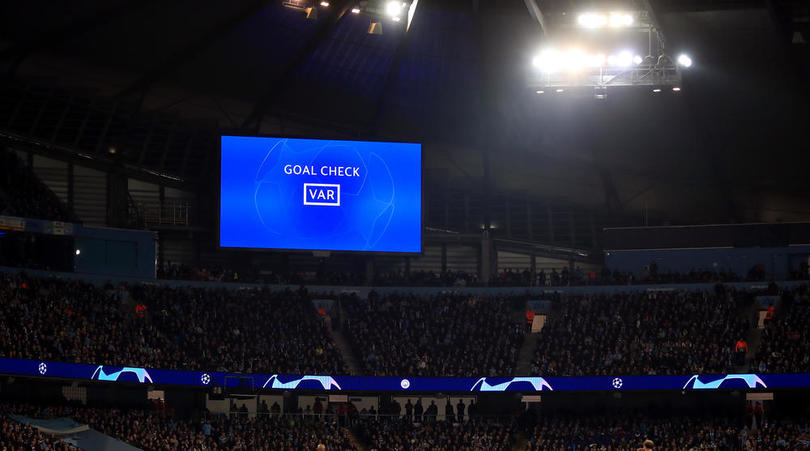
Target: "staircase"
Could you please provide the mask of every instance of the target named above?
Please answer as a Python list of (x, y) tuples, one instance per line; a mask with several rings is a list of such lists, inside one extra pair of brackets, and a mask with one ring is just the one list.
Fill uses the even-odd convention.
[[(532, 333), (528, 330), (525, 335), (524, 340), (519, 351), (515, 374), (520, 376), (531, 375), (533, 362), (534, 363), (536, 351), (540, 335), (540, 333)], [(520, 314), (520, 319), (523, 323), (526, 321), (525, 312), (521, 311)], [(545, 320), (542, 324), (546, 324), (550, 315), (550, 312), (545, 312), (544, 315), (546, 315)]]
[(762, 337), (762, 332), (757, 326), (757, 322), (760, 309), (758, 305), (754, 302), (749, 306), (739, 311), (739, 318), (748, 320), (752, 326), (745, 333), (744, 338), (748, 344), (748, 351), (746, 355), (746, 365), (735, 365), (735, 371), (739, 373), (749, 373), (751, 363), (757, 364), (753, 360), (759, 348)]
[[(331, 326), (332, 323), (330, 319), (329, 323), (330, 325), (329, 329), (331, 337), (346, 364), (348, 371), (350, 375), (359, 375), (361, 366), (348, 340), (341, 330), (337, 330)], [(339, 315), (340, 313), (340, 318), (347, 318), (346, 313), (342, 306), (340, 306)]]
[(516, 368), (516, 375), (520, 375), (523, 376), (531, 374), (532, 364), (534, 363), (535, 355), (540, 334), (527, 332), (519, 353)]

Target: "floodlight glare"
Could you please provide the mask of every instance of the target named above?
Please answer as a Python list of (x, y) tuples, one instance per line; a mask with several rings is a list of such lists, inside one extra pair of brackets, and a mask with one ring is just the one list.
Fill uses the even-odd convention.
[(625, 13), (611, 13), (609, 20), (609, 25), (614, 28), (626, 26), (629, 26), (633, 24), (633, 19), (632, 15)]
[(632, 53), (628, 51), (623, 51), (616, 57), (616, 65), (620, 67), (627, 67), (631, 65), (634, 59)]
[(605, 26), (609, 20), (603, 15), (592, 13), (583, 13), (578, 16), (577, 21), (579, 25), (585, 28), (599, 28)]
[(400, 21), (400, 17), (396, 16), (394, 17), (392, 17), (392, 19), (394, 22), (398, 22)]
[(563, 51), (559, 51), (552, 49), (546, 49), (532, 59), (532, 65), (540, 71), (547, 73), (564, 72), (577, 72), (586, 68), (616, 67), (623, 68), (631, 66), (634, 62), (637, 65), (643, 61), (641, 57), (628, 50), (623, 51), (617, 54), (610, 55), (606, 57), (604, 54), (590, 54), (578, 49), (574, 49)]
[(655, 93), (660, 93), (662, 90), (659, 88), (654, 88), (653, 91)]
[(397, 1), (389, 1), (386, 5), (386, 13), (393, 18), (397, 18), (400, 14), (402, 9), (402, 4)]
[(537, 90), (536, 93), (539, 94), (543, 94), (544, 92), (544, 90)]
[(360, 9), (356, 7), (355, 7), (351, 9), (351, 13), (355, 14), (359, 14), (360, 13)]
[(686, 68), (687, 68), (691, 67), (692, 63), (693, 63), (691, 58), (687, 55), (686, 54), (683, 54), (679, 55), (677, 60), (678, 64)]
[(556, 91), (557, 93), (561, 93), (565, 91), (563, 90), (565, 89), (560, 88), (556, 89)]
[(328, 1), (321, 1), (320, 4), (323, 7), (328, 7), (330, 5)]
[(680, 92), (681, 90), (681, 88), (676, 86), (676, 87), (671, 88), (673, 89), (671, 90), (675, 92)]

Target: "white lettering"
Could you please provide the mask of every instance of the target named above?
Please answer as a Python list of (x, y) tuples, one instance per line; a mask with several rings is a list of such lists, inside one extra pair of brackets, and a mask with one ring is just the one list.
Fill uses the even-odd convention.
[(359, 167), (327, 166), (322, 166), (318, 172), (314, 166), (298, 165), (292, 165), (288, 164), (283, 167), (284, 173), (288, 175), (314, 175), (319, 174), (323, 176), (338, 177), (359, 177)]

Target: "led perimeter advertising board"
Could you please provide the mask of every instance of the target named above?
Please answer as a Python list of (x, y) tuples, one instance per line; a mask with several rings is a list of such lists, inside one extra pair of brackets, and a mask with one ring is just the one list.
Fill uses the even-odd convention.
[(221, 136), (219, 243), (221, 247), (239, 248), (421, 253), (422, 204), (421, 195), (421, 144), (406, 143), (232, 136)]

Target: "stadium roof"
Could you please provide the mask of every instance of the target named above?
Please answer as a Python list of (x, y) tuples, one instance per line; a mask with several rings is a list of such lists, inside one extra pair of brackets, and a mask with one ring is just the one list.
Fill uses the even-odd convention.
[[(6, 4), (0, 20), (0, 64), (16, 85), (66, 88), (70, 98), (99, 98), (140, 120), (157, 114), (172, 126), (247, 131), (270, 134), (418, 140), (426, 143), (426, 168), (433, 184), (480, 189), (482, 149), (490, 151), (492, 184), (499, 190), (635, 214), (646, 208), (677, 222), (808, 220), (806, 175), (808, 128), (808, 5), (799, 1), (650, 1), (671, 51), (688, 50), (696, 61), (679, 95), (653, 96), (649, 91), (612, 93), (605, 102), (563, 96), (540, 98), (526, 88), (525, 67), (541, 39), (541, 29), (522, 0), (500, 1), (421, 0), (409, 31), (402, 25), (383, 21), (383, 34), (367, 34), (370, 16), (338, 13), (350, 3), (336, 0), (313, 20), (274, 1), (95, 1), (55, 3), (36, 0)], [(165, 145), (168, 156), (139, 152), (120, 145), (127, 160), (192, 179), (187, 160), (215, 158), (215, 142)], [(537, 3), (544, 12), (576, 11), (600, 3), (556, 0)], [(132, 134), (133, 127), (121, 125), (119, 135)]]

